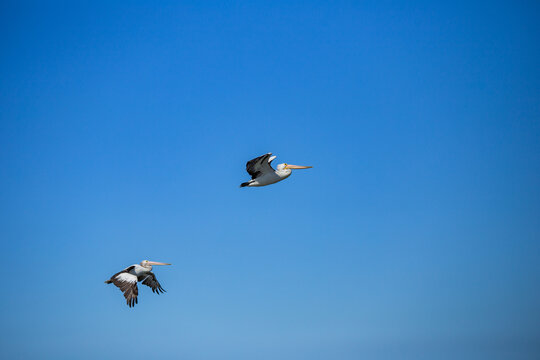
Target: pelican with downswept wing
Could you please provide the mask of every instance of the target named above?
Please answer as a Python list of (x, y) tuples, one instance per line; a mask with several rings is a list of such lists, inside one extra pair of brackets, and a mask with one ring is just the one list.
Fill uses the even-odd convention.
[(142, 282), (142, 284), (151, 288), (153, 292), (159, 294), (165, 292), (165, 291), (157, 280), (156, 277), (152, 271), (152, 266), (161, 265), (170, 265), (172, 264), (166, 263), (144, 260), (139, 264), (134, 264), (115, 274), (111, 278), (104, 283), (109, 284), (113, 284), (119, 288), (123, 292), (128, 306), (131, 307), (138, 303), (137, 296), (138, 298), (138, 291), (137, 282)]

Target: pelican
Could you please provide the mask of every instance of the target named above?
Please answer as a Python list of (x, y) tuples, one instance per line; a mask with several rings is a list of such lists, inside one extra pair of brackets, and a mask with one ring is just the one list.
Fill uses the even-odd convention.
[(300, 166), (283, 163), (278, 165), (276, 170), (272, 169), (271, 163), (277, 156), (272, 156), (271, 152), (251, 160), (246, 163), (246, 169), (253, 179), (243, 183), (239, 187), (258, 187), (273, 184), (285, 179), (291, 175), (292, 169), (305, 169), (312, 168), (312, 166)]
[(157, 280), (155, 276), (151, 271), (153, 265), (170, 265), (172, 264), (144, 260), (139, 264), (134, 264), (115, 274), (108, 280), (104, 282), (108, 284), (112, 283), (116, 286), (123, 292), (128, 306), (131, 307), (138, 303), (137, 299), (138, 293), (137, 282), (142, 282), (142, 284), (150, 287), (154, 293), (159, 294), (165, 292), (165, 291)]

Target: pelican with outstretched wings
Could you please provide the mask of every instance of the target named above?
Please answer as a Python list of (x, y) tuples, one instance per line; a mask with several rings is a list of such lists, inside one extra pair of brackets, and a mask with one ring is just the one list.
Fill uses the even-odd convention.
[(137, 297), (138, 295), (138, 291), (137, 282), (142, 282), (142, 284), (150, 287), (154, 293), (159, 294), (165, 292), (151, 270), (153, 265), (170, 265), (172, 264), (144, 260), (139, 264), (134, 264), (115, 274), (108, 280), (104, 282), (108, 284), (112, 283), (116, 286), (123, 292), (128, 306), (131, 307), (138, 303)]
[(250, 181), (242, 183), (239, 187), (258, 187), (273, 184), (285, 179), (291, 175), (292, 169), (303, 169), (312, 168), (312, 166), (300, 166), (283, 163), (278, 165), (276, 170), (272, 168), (271, 163), (277, 156), (272, 156), (272, 153), (268, 153), (258, 157), (247, 162), (246, 167), (247, 172), (251, 175), (252, 179)]

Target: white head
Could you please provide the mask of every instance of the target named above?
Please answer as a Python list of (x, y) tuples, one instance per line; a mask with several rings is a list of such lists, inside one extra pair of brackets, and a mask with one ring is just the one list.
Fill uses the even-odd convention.
[(281, 163), (277, 165), (277, 170), (280, 171), (284, 171), (285, 169), (286, 164), (282, 163)]
[(144, 260), (139, 264), (143, 267), (151, 269), (153, 265), (172, 265), (169, 263), (156, 262), (147, 260)]

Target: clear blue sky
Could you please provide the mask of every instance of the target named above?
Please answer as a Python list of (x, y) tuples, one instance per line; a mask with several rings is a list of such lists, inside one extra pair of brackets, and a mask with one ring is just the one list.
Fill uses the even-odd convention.
[[(5, 1), (0, 6), (0, 109), (1, 184), (0, 233), (3, 271), (0, 332), (0, 357), (7, 359), (135, 359), (156, 358), (205, 360), (501, 359), (539, 359), (540, 347), (540, 6), (534, 1), (215, 2), (90, 1), (73, 3)], [(155, 270), (167, 293), (158, 297), (142, 286), (138, 305), (130, 310), (118, 289), (103, 283), (111, 274), (144, 259), (171, 262), (175, 265)], [(279, 161), (315, 166), (312, 170), (299, 171), (283, 182), (266, 188), (241, 189), (237, 186), (248, 178), (245, 161), (271, 151)]]

